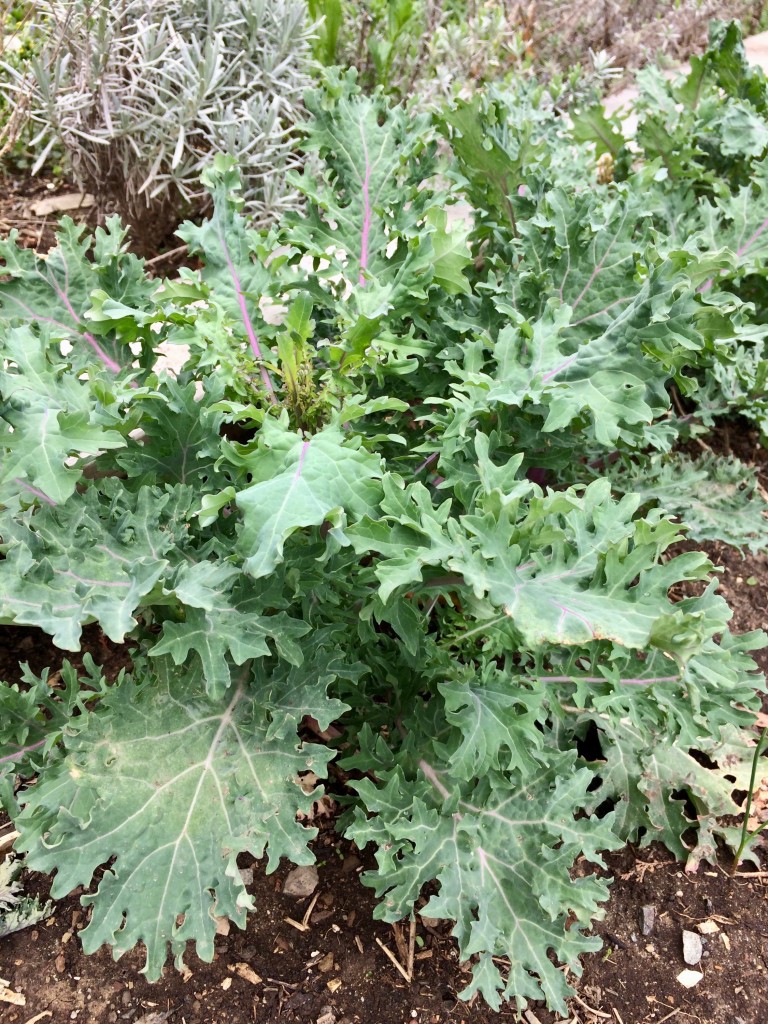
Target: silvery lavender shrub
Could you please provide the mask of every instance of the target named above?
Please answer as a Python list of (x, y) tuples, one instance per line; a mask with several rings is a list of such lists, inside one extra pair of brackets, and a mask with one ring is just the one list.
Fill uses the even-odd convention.
[(46, 41), (24, 74), (5, 65), (3, 91), (25, 101), (39, 138), (63, 144), (79, 186), (94, 193), (102, 211), (117, 210), (147, 249), (181, 218), (201, 208), (204, 198), (199, 175), (217, 151), (235, 156), (245, 183), (244, 199), (257, 225), (268, 223), (296, 202), (286, 186), (286, 172), (296, 160), (293, 143), (303, 92), (309, 83), (310, 33), (304, 0), (40, 0), (35, 13)]

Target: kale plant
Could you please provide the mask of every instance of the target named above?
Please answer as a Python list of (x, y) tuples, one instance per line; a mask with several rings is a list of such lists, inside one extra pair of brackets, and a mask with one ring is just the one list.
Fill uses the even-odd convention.
[(591, 139), (597, 155), (615, 163), (615, 177), (623, 179), (634, 194), (643, 197), (662, 252), (689, 252), (703, 273), (696, 286), (700, 296), (699, 327), (707, 342), (696, 368), (697, 393), (686, 395), (686, 411), (708, 430), (718, 417), (738, 414), (753, 422), (764, 439), (768, 436), (766, 405), (768, 296), (766, 262), (768, 231), (768, 80), (761, 68), (749, 66), (737, 23), (712, 22), (708, 51), (691, 59), (691, 71), (668, 81), (657, 68), (648, 67), (637, 76), (640, 93), (633, 110), (633, 132), (615, 119), (608, 121), (600, 108), (582, 111), (575, 119), (575, 135), (583, 144)]
[[(751, 767), (743, 730), (752, 723), (761, 682), (750, 655), (763, 636), (732, 636), (704, 554), (665, 556), (680, 527), (595, 469), (619, 453), (627, 462), (670, 449), (676, 435), (669, 388), (692, 388), (690, 369), (706, 350), (707, 301), (699, 286), (712, 271), (712, 253), (659, 248), (645, 203), (625, 185), (591, 189), (587, 160), (581, 188), (540, 177), (501, 192), (502, 215), (449, 229), (446, 211), (462, 193), (438, 174), (436, 129), (359, 91), (350, 73), (306, 98), (312, 116), (305, 143), (323, 169), (293, 179), (308, 208), (270, 233), (254, 231), (243, 217), (239, 177), (232, 161), (219, 157), (205, 175), (215, 205), (211, 219), (181, 231), (203, 268), (165, 282), (149, 281), (116, 220), (90, 238), (66, 219), (47, 260), (4, 242), (0, 302), (0, 623), (40, 626), (63, 651), (78, 651), (84, 624), (96, 622), (110, 639), (134, 644), (133, 670), (109, 684), (92, 662), (81, 676), (66, 667), (59, 690), (28, 671), (20, 685), (0, 687), (0, 787), (31, 869), (55, 871), (54, 898), (84, 885), (92, 916), (81, 937), (86, 952), (108, 944), (117, 956), (141, 942), (150, 979), (192, 942), (203, 959), (212, 958), (216, 912), (243, 926), (253, 902), (236, 867), (239, 854), (307, 865), (315, 831), (302, 822), (335, 759), (346, 772), (349, 806), (338, 828), (362, 847), (373, 843), (377, 867), (362, 878), (379, 896), (378, 916), (395, 922), (415, 910), (454, 922), (453, 934), (473, 973), (464, 998), (479, 992), (493, 1007), (543, 998), (562, 1014), (570, 991), (559, 962), (579, 973), (579, 956), (601, 944), (589, 931), (609, 894), (601, 852), (660, 840), (694, 868), (740, 838), (731, 824)], [(186, 361), (175, 379), (159, 369), (159, 345), (185, 345)], [(701, 595), (672, 603), (671, 586), (701, 582)]]

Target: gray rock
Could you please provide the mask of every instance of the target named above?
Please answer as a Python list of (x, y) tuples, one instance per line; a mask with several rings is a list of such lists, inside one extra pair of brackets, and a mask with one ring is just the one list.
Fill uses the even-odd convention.
[(301, 866), (294, 869), (287, 875), (283, 890), (286, 895), (297, 897), (306, 897), (311, 895), (317, 887), (319, 879), (318, 872), (315, 866), (311, 865), (309, 866)]
[(651, 905), (641, 907), (641, 915), (642, 913), (641, 924), (642, 934), (646, 936), (650, 935), (653, 931), (655, 924), (656, 916), (657, 912), (655, 906)]
[(701, 960), (703, 950), (701, 937), (696, 932), (685, 930), (682, 932), (683, 952), (683, 958), (686, 964), (690, 966), (695, 966)]

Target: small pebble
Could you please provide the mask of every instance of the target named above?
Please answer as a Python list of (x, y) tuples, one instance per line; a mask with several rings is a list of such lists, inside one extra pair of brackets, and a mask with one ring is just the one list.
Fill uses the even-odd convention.
[(678, 975), (676, 980), (682, 985), (687, 988), (691, 988), (698, 984), (703, 979), (704, 975), (698, 971), (688, 969), (684, 970)]
[(655, 925), (656, 915), (657, 912), (655, 906), (649, 905), (641, 907), (642, 918), (641, 925), (643, 935), (647, 936), (651, 934)]
[(315, 890), (318, 884), (319, 878), (316, 867), (311, 866), (301, 866), (290, 871), (286, 878), (283, 888), (283, 892), (287, 895), (298, 897), (306, 897), (311, 895)]

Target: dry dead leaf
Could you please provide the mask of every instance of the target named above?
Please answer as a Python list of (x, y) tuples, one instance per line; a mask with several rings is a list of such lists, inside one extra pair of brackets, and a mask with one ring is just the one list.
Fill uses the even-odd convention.
[(225, 937), (229, 935), (230, 931), (230, 922), (229, 918), (221, 916), (215, 916), (214, 918), (216, 925), (216, 934)]
[(261, 983), (263, 979), (247, 964), (243, 962), (239, 962), (229, 966), (229, 970), (232, 971), (244, 979), (252, 984), (257, 985)]
[(24, 995), (13, 990), (10, 987), (0, 986), (0, 1002), (4, 1002), (20, 1006), (26, 1005), (26, 999)]
[(66, 193), (43, 198), (32, 203), (29, 208), (32, 215), (38, 217), (44, 217), (54, 213), (60, 213), (82, 209), (86, 209), (94, 205), (95, 200), (93, 195), (86, 193)]

